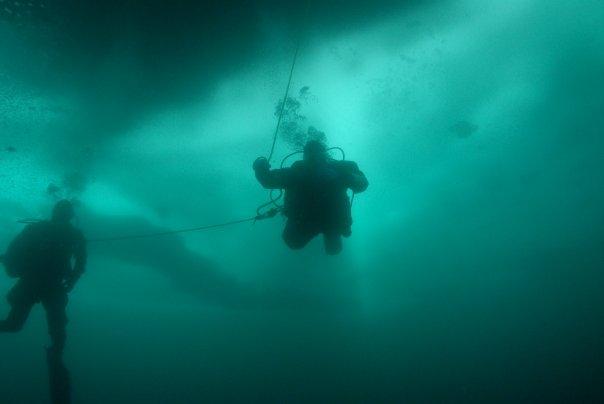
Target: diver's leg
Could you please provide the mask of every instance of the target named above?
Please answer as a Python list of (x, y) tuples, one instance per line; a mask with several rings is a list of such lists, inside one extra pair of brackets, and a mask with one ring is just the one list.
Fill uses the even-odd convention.
[(49, 349), (60, 356), (62, 354), (66, 340), (66, 328), (68, 320), (66, 313), (66, 308), (68, 300), (67, 293), (61, 289), (60, 291), (56, 291), (43, 299), (42, 302), (46, 311), (48, 330), (52, 344)]
[(51, 402), (53, 404), (71, 404), (71, 384), (70, 373), (64, 364), (61, 356), (48, 349), (47, 350), (47, 361), (49, 376), (49, 383)]
[(35, 302), (35, 300), (31, 293), (25, 285), (18, 283), (11, 291), (8, 296), (8, 300), (11, 306), (10, 312), (5, 320), (0, 321), (0, 332), (17, 332), (21, 330), (27, 319)]
[(13, 305), (6, 319), (1, 321), (0, 322), (0, 332), (10, 333), (11, 332), (17, 332), (21, 330), (27, 319), (34, 304), (17, 304)]
[(342, 245), (342, 240), (341, 236), (338, 232), (332, 231), (328, 231), (324, 233), (324, 240), (325, 250), (328, 255), (335, 255), (339, 254), (342, 250), (343, 246)]
[(306, 225), (296, 221), (288, 220), (285, 227), (283, 234), (283, 239), (288, 247), (294, 250), (303, 249), (318, 233), (312, 229), (312, 226)]
[(49, 335), (53, 344), (47, 348), (47, 360), (49, 372), (49, 381), (51, 400), (52, 404), (69, 404), (71, 401), (71, 390), (70, 375), (68, 370), (63, 363), (62, 355), (64, 350), (66, 339), (66, 328), (68, 320), (66, 313), (66, 308), (68, 301), (67, 293), (61, 287), (57, 287), (55, 290), (51, 290), (49, 294), (42, 299), (42, 303), (46, 311)]

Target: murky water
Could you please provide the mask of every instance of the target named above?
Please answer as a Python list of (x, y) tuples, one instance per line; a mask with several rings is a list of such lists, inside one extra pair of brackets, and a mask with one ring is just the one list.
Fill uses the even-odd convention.
[[(0, 250), (24, 227), (17, 219), (47, 217), (56, 199), (71, 198), (78, 200), (78, 224), (90, 239), (164, 232), (248, 218), (269, 198), (254, 177), (251, 166), (256, 157), (268, 154), (297, 42), (300, 47), (272, 166), (301, 145), (311, 133), (342, 149), (367, 174), (369, 189), (355, 197), (353, 233), (339, 256), (325, 256), (320, 238), (301, 251), (290, 251), (281, 240), (283, 217), (198, 232), (143, 239), (90, 243), (88, 270), (70, 297), (66, 363), (71, 371), (74, 403), (272, 403), (397, 402), (438, 403), (599, 402), (603, 401), (604, 229), (604, 90), (604, 7), (601, 1), (416, 1), (230, 2), (0, 1)], [(36, 403), (49, 401), (44, 347), (47, 343), (44, 311), (36, 307), (22, 333), (0, 336), (0, 403)], [(15, 281), (2, 276), (0, 293), (7, 293)], [(2, 299), (0, 317), (10, 309)]]

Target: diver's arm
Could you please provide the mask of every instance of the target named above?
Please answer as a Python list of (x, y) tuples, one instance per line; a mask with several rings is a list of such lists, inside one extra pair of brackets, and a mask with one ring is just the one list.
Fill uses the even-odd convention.
[(264, 158), (258, 158), (254, 163), (253, 167), (257, 179), (262, 186), (267, 189), (281, 189), (287, 187), (290, 168), (271, 170), (268, 161)]
[(355, 193), (359, 193), (364, 192), (367, 188), (369, 184), (367, 179), (363, 172), (359, 170), (358, 165), (355, 163), (351, 162), (350, 166), (350, 170), (346, 179), (348, 189), (349, 188)]
[(86, 241), (83, 235), (80, 233), (78, 237), (74, 251), (74, 265), (69, 277), (67, 280), (66, 285), (68, 291), (72, 290), (79, 279), (85, 271), (87, 262), (87, 252)]

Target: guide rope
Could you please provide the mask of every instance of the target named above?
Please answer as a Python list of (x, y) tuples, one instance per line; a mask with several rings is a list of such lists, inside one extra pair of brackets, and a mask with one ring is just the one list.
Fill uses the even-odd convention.
[(177, 234), (202, 231), (207, 230), (220, 228), (235, 225), (237, 224), (259, 220), (257, 216), (249, 218), (231, 221), (222, 223), (203, 226), (173, 230), (151, 233), (130, 235), (113, 237), (91, 239), (87, 242), (92, 243), (116, 241), (152, 238)]
[[(277, 202), (283, 197), (283, 189), (270, 191), (269, 201), (259, 206), (256, 211), (256, 216), (221, 223), (202, 226), (157, 232), (101, 238), (91, 239), (87, 242), (94, 243), (141, 239), (152, 238), (185, 233), (198, 232), (226, 227), (249, 222), (255, 223), (256, 221), (271, 218), (283, 211), (283, 206)], [(274, 154), (276, 144), (280, 128), (290, 90), (294, 72), (298, 57), (300, 45), (300, 39), (298, 39), (292, 61), (284, 97), (281, 106), (275, 130), (273, 137), (270, 152), (267, 161), (270, 162)], [(280, 167), (283, 168), (287, 160), (291, 157), (303, 151), (295, 151), (284, 157), (281, 162)], [(342, 154), (342, 160), (345, 160), (345, 151), (337, 146), (326, 150), (339, 150)], [(26, 219), (19, 222), (25, 224), (35, 223), (37, 219)], [(273, 195), (274, 191), (280, 192), (275, 198)], [(263, 212), (264, 209), (272, 205), (271, 209)], [(354, 193), (352, 194), (351, 204), (354, 199)]]
[[(273, 217), (282, 211), (282, 207), (276, 202), (281, 198), (283, 191), (279, 190), (279, 195), (274, 199), (272, 190), (270, 196), (270, 201), (258, 207), (256, 216), (227, 222), (203, 226), (151, 233), (130, 235), (102, 238), (91, 239), (87, 241), (93, 243), (117, 241), (152, 238), (185, 233), (206, 231), (207, 230), (222, 228), (248, 222), (255, 222)], [(281, 123), (291, 86), (294, 71), (300, 47), (300, 40), (298, 40), (295, 50), (290, 70), (284, 97), (279, 114), (272, 142), (269, 156), (267, 160), (270, 161), (273, 157)], [(286, 156), (282, 161), (281, 166), (285, 163), (285, 160), (298, 152)], [(262, 212), (268, 205), (275, 205), (272, 209)]]
[(273, 156), (276, 144), (278, 137), (280, 126), (285, 109), (287, 101), (295, 67), (296, 64), (300, 46), (300, 40), (298, 40), (295, 50), (290, 70), (284, 98), (283, 99), (275, 130), (269, 155), (267, 159), (269, 164)]

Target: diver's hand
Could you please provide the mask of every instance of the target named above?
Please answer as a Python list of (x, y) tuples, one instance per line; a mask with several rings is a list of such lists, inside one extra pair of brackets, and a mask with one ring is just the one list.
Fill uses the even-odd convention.
[(270, 164), (267, 159), (263, 157), (260, 157), (255, 160), (253, 164), (253, 168), (255, 171), (259, 171), (259, 170), (263, 171), (267, 171), (271, 168)]
[(74, 288), (75, 284), (76, 283), (71, 280), (67, 280), (63, 282), (63, 286), (64, 290), (66, 293), (70, 293)]
[(367, 178), (361, 173), (351, 173), (348, 181), (347, 188), (351, 189), (355, 193), (360, 193), (365, 191), (368, 186)]
[(71, 276), (63, 282), (63, 286), (66, 293), (70, 293), (74, 288), (79, 278), (78, 276)]

